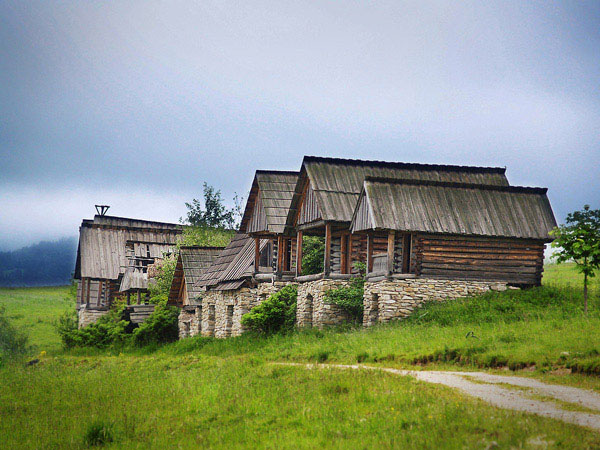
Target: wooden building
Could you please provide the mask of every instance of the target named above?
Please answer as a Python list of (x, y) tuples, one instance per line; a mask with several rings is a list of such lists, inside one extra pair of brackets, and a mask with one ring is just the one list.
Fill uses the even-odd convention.
[(183, 246), (180, 247), (172, 284), (170, 290), (168, 304), (181, 307), (201, 305), (201, 296), (205, 289), (202, 288), (196, 284), (204, 270), (206, 270), (219, 255), (225, 247), (195, 246)]
[[(542, 276), (544, 245), (552, 240), (548, 233), (557, 225), (546, 194), (547, 189), (510, 186), (497, 186), (418, 180), (398, 180), (366, 177), (350, 230), (367, 236), (367, 271), (371, 278), (392, 276), (396, 274), (413, 274), (420, 277), (499, 281), (519, 286), (540, 285)], [(376, 238), (387, 242), (386, 248), (378, 249), (372, 244)]]
[[(373, 176), (400, 179), (409, 179), (507, 186), (508, 182), (503, 168), (452, 166), (341, 159), (306, 156), (303, 161), (298, 181), (295, 188), (286, 222), (288, 235), (295, 235), (298, 243), (302, 242), (303, 235), (317, 235), (325, 237), (324, 276), (349, 275), (353, 269), (353, 261), (366, 261), (367, 242), (365, 235), (351, 236), (350, 225), (366, 176)], [(296, 254), (296, 274), (301, 274), (302, 245), (297, 245), (300, 250)], [(376, 250), (387, 248), (387, 240), (376, 238), (373, 242)]]
[(90, 323), (106, 312), (116, 296), (123, 295), (135, 303), (141, 302), (147, 290), (148, 282), (147, 271), (149, 265), (162, 258), (164, 253), (170, 252), (182, 230), (181, 225), (101, 215), (96, 215), (93, 220), (84, 220), (81, 225), (74, 278), (77, 282), (77, 308), (80, 314), (80, 327)]
[[(274, 277), (280, 279), (284, 278), (289, 279), (294, 278), (296, 242), (294, 238), (284, 235), (285, 225), (292, 197), (298, 178), (298, 172), (257, 170), (254, 178), (240, 226), (240, 232), (245, 233), (254, 239), (255, 245), (254, 262), (255, 278), (260, 281), (271, 281)], [(267, 239), (267, 244), (260, 248), (262, 239)]]

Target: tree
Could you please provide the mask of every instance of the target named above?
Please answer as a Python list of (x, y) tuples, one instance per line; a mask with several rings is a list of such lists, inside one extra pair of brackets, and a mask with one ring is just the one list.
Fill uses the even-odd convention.
[[(238, 213), (237, 206), (230, 210), (224, 206), (220, 191), (209, 185), (205, 182), (203, 186), (204, 203), (194, 198), (191, 203), (186, 202), (185, 204), (188, 210), (186, 218), (184, 222), (193, 226), (200, 227), (222, 228), (233, 229), (236, 225), (236, 220)], [(236, 199), (240, 198), (236, 194)]]
[(566, 224), (555, 228), (550, 234), (556, 239), (551, 246), (560, 250), (553, 257), (560, 263), (572, 261), (576, 263), (578, 270), (584, 275), (584, 309), (587, 314), (588, 306), (588, 278), (595, 277), (595, 271), (600, 268), (600, 210), (591, 210), (589, 205), (585, 205), (583, 210), (567, 214)]

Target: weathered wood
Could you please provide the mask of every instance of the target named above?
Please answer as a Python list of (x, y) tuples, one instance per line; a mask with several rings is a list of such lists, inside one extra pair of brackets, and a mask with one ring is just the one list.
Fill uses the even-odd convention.
[(325, 240), (324, 263), (324, 271), (325, 275), (329, 275), (331, 268), (330, 264), (331, 258), (331, 238), (332, 240), (331, 231), (331, 224), (327, 223), (325, 227)]
[(300, 276), (302, 272), (302, 264), (303, 244), (302, 246), (303, 238), (303, 232), (298, 230), (297, 234), (296, 257), (296, 276)]
[(260, 263), (260, 238), (256, 237), (254, 241), (255, 241), (255, 245), (254, 264), (254, 271), (257, 272), (259, 271)]
[(390, 276), (394, 270), (394, 258), (395, 236), (395, 231), (389, 231), (388, 235), (387, 248), (387, 271)]
[(370, 233), (368, 234), (367, 235), (367, 272), (369, 273), (373, 271), (373, 239)]

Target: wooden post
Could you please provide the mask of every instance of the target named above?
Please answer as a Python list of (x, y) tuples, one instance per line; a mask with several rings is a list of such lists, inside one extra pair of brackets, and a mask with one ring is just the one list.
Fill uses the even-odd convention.
[(353, 266), (352, 263), (352, 259), (353, 245), (352, 240), (353, 242), (353, 236), (351, 232), (348, 236), (347, 245), (347, 254), (348, 252), (347, 265), (348, 273), (352, 273)]
[(284, 236), (279, 235), (277, 239), (278, 243), (277, 258), (277, 264), (276, 271), (277, 275), (279, 275), (284, 271), (284, 267), (285, 245), (285, 241), (283, 237)]
[(394, 270), (394, 253), (395, 235), (395, 231), (391, 230), (388, 234), (387, 251), (387, 269), (388, 275), (392, 274)]
[(373, 252), (373, 240), (370, 233), (368, 233), (367, 236), (367, 273), (371, 273), (373, 269), (373, 260), (372, 256)]
[(129, 291), (127, 291), (127, 305), (130, 305), (131, 301), (131, 292)]
[(328, 276), (330, 272), (330, 268), (331, 246), (331, 224), (326, 222), (325, 229), (325, 241), (324, 264), (324, 272), (325, 276)]
[(255, 237), (255, 247), (254, 268), (254, 272), (257, 273), (259, 272), (260, 262), (260, 239), (259, 237)]
[(139, 288), (137, 291), (137, 304), (140, 305), (141, 303), (141, 292)]
[(296, 259), (296, 276), (300, 276), (302, 272), (302, 252), (303, 232), (298, 230), (297, 234), (297, 238)]
[(345, 275), (348, 271), (347, 256), (347, 240), (348, 236), (346, 233), (342, 233), (341, 238), (340, 236), (341, 250), (340, 258), (341, 260), (341, 273)]

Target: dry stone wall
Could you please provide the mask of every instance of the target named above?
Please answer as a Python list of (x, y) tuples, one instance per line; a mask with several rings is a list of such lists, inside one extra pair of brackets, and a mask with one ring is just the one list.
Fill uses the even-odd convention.
[(195, 336), (201, 333), (202, 317), (202, 309), (199, 305), (194, 308), (185, 307), (181, 309), (178, 319), (179, 331), (179, 339)]
[(425, 302), (430, 301), (442, 301), (481, 294), (490, 290), (507, 290), (506, 283), (476, 281), (431, 279), (414, 278), (412, 279), (386, 280), (374, 282), (366, 282), (364, 290), (364, 307), (363, 326), (369, 326), (378, 323), (407, 317), (417, 308)]
[(330, 290), (343, 286), (347, 286), (349, 282), (346, 280), (340, 280), (323, 279), (298, 284), (298, 294), (296, 318), (296, 323), (298, 327), (314, 327), (321, 328), (325, 326), (337, 325), (350, 320), (349, 314), (339, 306), (324, 302), (325, 293)]
[(109, 312), (107, 308), (106, 310), (90, 309), (86, 308), (86, 305), (81, 305), (78, 311), (78, 327), (82, 328), (96, 322), (99, 318), (105, 315)]
[[(241, 320), (244, 315), (271, 295), (290, 283), (286, 282), (277, 282), (273, 283), (265, 282), (253, 288), (244, 287), (236, 290), (222, 291), (207, 291), (202, 297), (201, 320), (199, 331), (202, 336), (211, 336), (222, 338), (241, 335), (246, 329), (241, 325)], [(180, 336), (186, 332), (182, 332), (181, 327), (187, 327), (181, 322), (180, 314)]]

